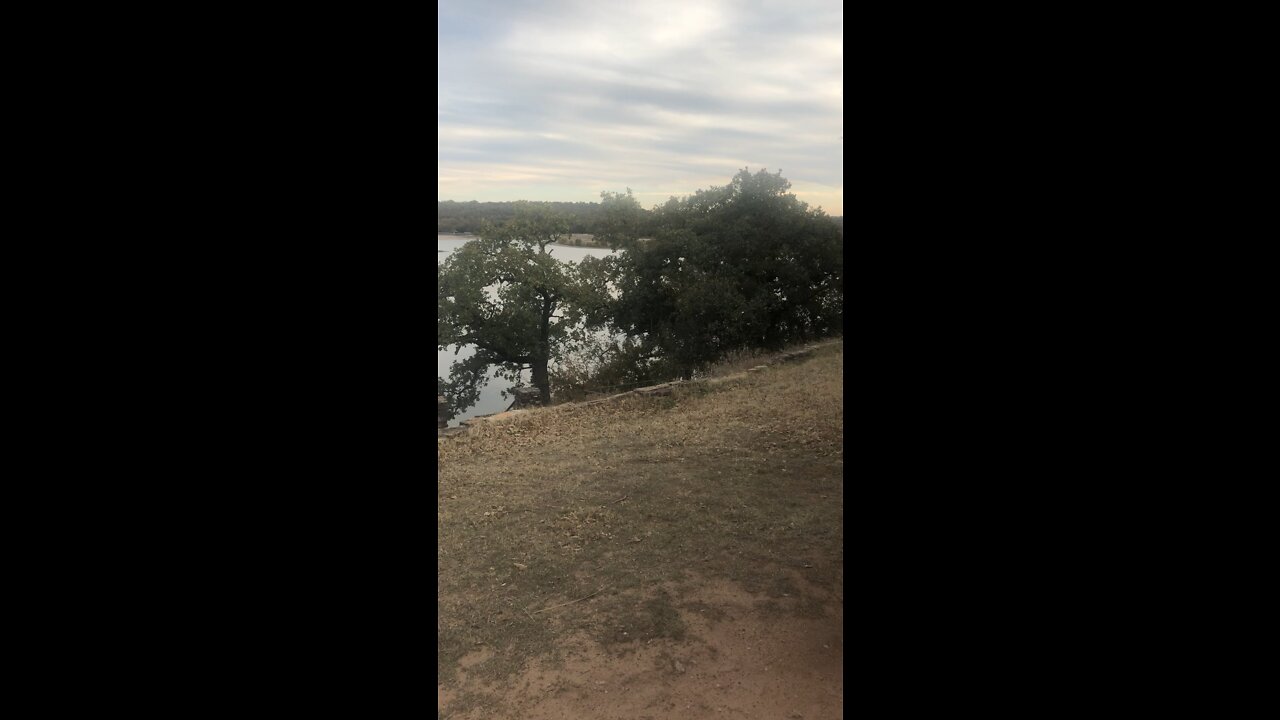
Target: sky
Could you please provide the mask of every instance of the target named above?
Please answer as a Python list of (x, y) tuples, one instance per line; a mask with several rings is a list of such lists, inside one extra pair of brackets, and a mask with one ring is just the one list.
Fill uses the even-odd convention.
[(843, 17), (841, 0), (696, 0), (607, 3), (572, 0), (438, 0), (438, 200), (599, 202), (601, 191), (624, 192), (628, 187), (645, 208), (729, 182), (740, 169), (782, 171), (796, 197), (835, 216), (843, 215)]

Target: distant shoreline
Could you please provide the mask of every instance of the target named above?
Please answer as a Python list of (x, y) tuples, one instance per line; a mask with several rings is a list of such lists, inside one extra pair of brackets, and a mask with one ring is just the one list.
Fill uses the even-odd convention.
[[(556, 246), (572, 248), (580, 248), (609, 249), (607, 245), (596, 244), (594, 241), (594, 234), (574, 233), (570, 235), (570, 240), (579, 239), (583, 240), (581, 244), (575, 244), (572, 242), (554, 242), (550, 244)], [(447, 236), (454, 238), (469, 239), (480, 237), (474, 233), (438, 232), (438, 237)]]

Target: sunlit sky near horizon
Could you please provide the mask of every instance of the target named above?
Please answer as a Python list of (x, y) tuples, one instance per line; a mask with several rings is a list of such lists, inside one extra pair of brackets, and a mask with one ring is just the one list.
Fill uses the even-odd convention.
[(740, 169), (781, 171), (797, 197), (834, 215), (843, 215), (843, 14), (840, 0), (791, 0), (787, 2), (693, 0), (611, 4), (579, 1), (440, 0), (438, 50), (438, 200), (487, 201), (529, 200), (599, 202), (601, 191), (631, 190), (645, 208), (708, 187), (725, 185)]

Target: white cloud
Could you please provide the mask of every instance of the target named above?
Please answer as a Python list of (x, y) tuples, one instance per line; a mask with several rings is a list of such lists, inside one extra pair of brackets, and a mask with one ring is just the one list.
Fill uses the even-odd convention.
[[(657, 2), (620, 6), (581, 1), (527, 4), (474, 0), (444, 0), (441, 5), (438, 93), (438, 178), (440, 199), (469, 200), (526, 199), (597, 200), (600, 191), (633, 188), (640, 197), (666, 198), (725, 183), (741, 167), (782, 169), (798, 196), (822, 197), (827, 211), (842, 214), (843, 59), (842, 8), (838, 2)], [(573, 194), (546, 198), (551, 191)]]

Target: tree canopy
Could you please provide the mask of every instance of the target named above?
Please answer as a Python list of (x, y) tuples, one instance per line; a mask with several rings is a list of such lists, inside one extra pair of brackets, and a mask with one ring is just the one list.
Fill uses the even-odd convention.
[(580, 320), (585, 308), (592, 307), (590, 286), (583, 281), (580, 267), (554, 259), (547, 247), (568, 235), (568, 219), (543, 207), (518, 204), (513, 219), (501, 225), (483, 224), (479, 238), (465, 244), (438, 266), (438, 349), (467, 345), (474, 347), (474, 355), (452, 363), (449, 381), (441, 386), (452, 407), (459, 408), (474, 405), (488, 378), (489, 368), (498, 366), (500, 373), (515, 380), (522, 369), (530, 369), (533, 385), (541, 391), (544, 404), (550, 400), (549, 364), (562, 350), (565, 342), (584, 333)]
[(645, 382), (678, 374), (687, 377), (736, 349), (772, 349), (843, 332), (843, 228), (819, 209), (812, 209), (788, 192), (791, 184), (778, 173), (743, 169), (725, 186), (713, 187), (645, 211), (630, 193), (604, 192), (594, 218), (595, 239), (619, 251), (607, 258), (588, 258), (577, 264), (560, 262), (549, 253), (548, 245), (565, 240), (571, 229), (570, 218), (542, 204), (514, 203), (512, 217), (502, 224), (482, 223), (479, 238), (463, 245), (439, 266), (438, 347), (473, 345), (475, 354), (454, 363), (443, 392), (455, 409), (474, 404), (492, 366), (515, 381), (525, 368), (547, 403), (558, 364), (566, 378), (558, 387), (584, 387), (584, 367), (618, 382)]
[(612, 279), (620, 296), (612, 303), (611, 319), (618, 329), (643, 342), (672, 362), (685, 375), (733, 350), (745, 348), (771, 349), (843, 331), (843, 239), (841, 231), (822, 211), (811, 209), (787, 191), (791, 184), (779, 174), (753, 173), (743, 169), (726, 186), (709, 188), (684, 199), (673, 198), (647, 215), (638, 214), (626, 197), (615, 194), (610, 197), (615, 225), (624, 228), (610, 243), (625, 250), (612, 261)]

